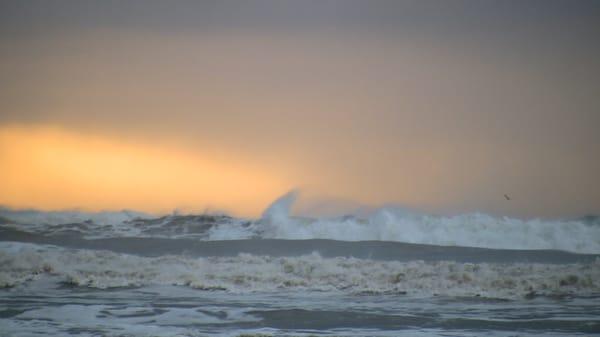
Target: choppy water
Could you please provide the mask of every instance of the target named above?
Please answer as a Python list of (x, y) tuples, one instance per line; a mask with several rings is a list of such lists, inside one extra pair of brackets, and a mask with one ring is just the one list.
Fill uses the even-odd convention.
[(277, 336), (317, 335), (338, 336), (565, 336), (600, 334), (600, 229), (596, 218), (551, 221), (498, 218), (480, 214), (446, 217), (410, 214), (396, 210), (382, 210), (367, 218), (345, 217), (324, 219), (290, 218), (287, 214), (292, 198), (288, 196), (275, 203), (257, 220), (210, 215), (174, 215), (155, 218), (136, 212), (101, 213), (16, 211), (0, 210), (0, 335), (15, 336), (55, 335), (94, 336), (238, 336), (243, 334)]

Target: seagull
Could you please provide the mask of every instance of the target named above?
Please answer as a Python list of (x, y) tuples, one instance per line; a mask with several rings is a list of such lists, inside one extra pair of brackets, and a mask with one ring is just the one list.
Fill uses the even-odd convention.
[(506, 194), (504, 194), (505, 199), (509, 201), (510, 200), (512, 199)]

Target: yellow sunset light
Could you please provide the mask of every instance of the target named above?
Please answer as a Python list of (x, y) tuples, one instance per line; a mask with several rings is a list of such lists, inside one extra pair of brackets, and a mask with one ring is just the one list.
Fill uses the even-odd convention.
[(288, 187), (277, 175), (249, 163), (228, 161), (188, 149), (133, 143), (95, 135), (84, 135), (50, 127), (3, 127), (0, 132), (0, 203), (13, 207), (31, 207), (52, 209), (67, 208), (77, 205), (84, 209), (96, 210), (128, 207), (150, 212), (165, 212), (179, 207), (197, 211), (213, 207), (224, 208), (243, 215), (258, 215), (263, 207)]

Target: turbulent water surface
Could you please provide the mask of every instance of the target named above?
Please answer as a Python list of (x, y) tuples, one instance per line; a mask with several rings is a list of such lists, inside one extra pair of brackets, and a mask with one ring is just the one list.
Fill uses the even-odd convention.
[(288, 217), (292, 195), (275, 202), (259, 220), (242, 219), (221, 215), (175, 215), (156, 217), (130, 211), (87, 214), (79, 212), (49, 212), (0, 210), (0, 335), (15, 336), (55, 335), (95, 336), (232, 336), (247, 335), (288, 336), (311, 335), (344, 336), (566, 336), (600, 334), (600, 226), (596, 217), (555, 221), (500, 218), (479, 214), (444, 217), (409, 213), (395, 209), (383, 209), (366, 218), (346, 217), (319, 219)]

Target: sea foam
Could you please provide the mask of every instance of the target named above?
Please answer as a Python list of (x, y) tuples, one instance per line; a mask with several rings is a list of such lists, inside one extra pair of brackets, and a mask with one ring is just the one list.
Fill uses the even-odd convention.
[(106, 251), (65, 249), (53, 246), (0, 242), (0, 287), (13, 287), (38, 278), (52, 278), (61, 283), (78, 287), (105, 288), (153, 285), (172, 285), (185, 286), (208, 291), (224, 291), (237, 293), (256, 292), (270, 292), (283, 290), (316, 291), (327, 291), (357, 294), (379, 294), (383, 293), (423, 295), (481, 296), (503, 298), (510, 298), (535, 295), (545, 295), (552, 296), (597, 294), (600, 290), (600, 261), (586, 263), (564, 264), (513, 263), (509, 264), (475, 263), (461, 263), (450, 261), (427, 262), (423, 261), (378, 261), (345, 257), (325, 258), (316, 253), (294, 257), (277, 257), (242, 254), (231, 257), (212, 257), (198, 258), (176, 255), (153, 257), (143, 257)]

